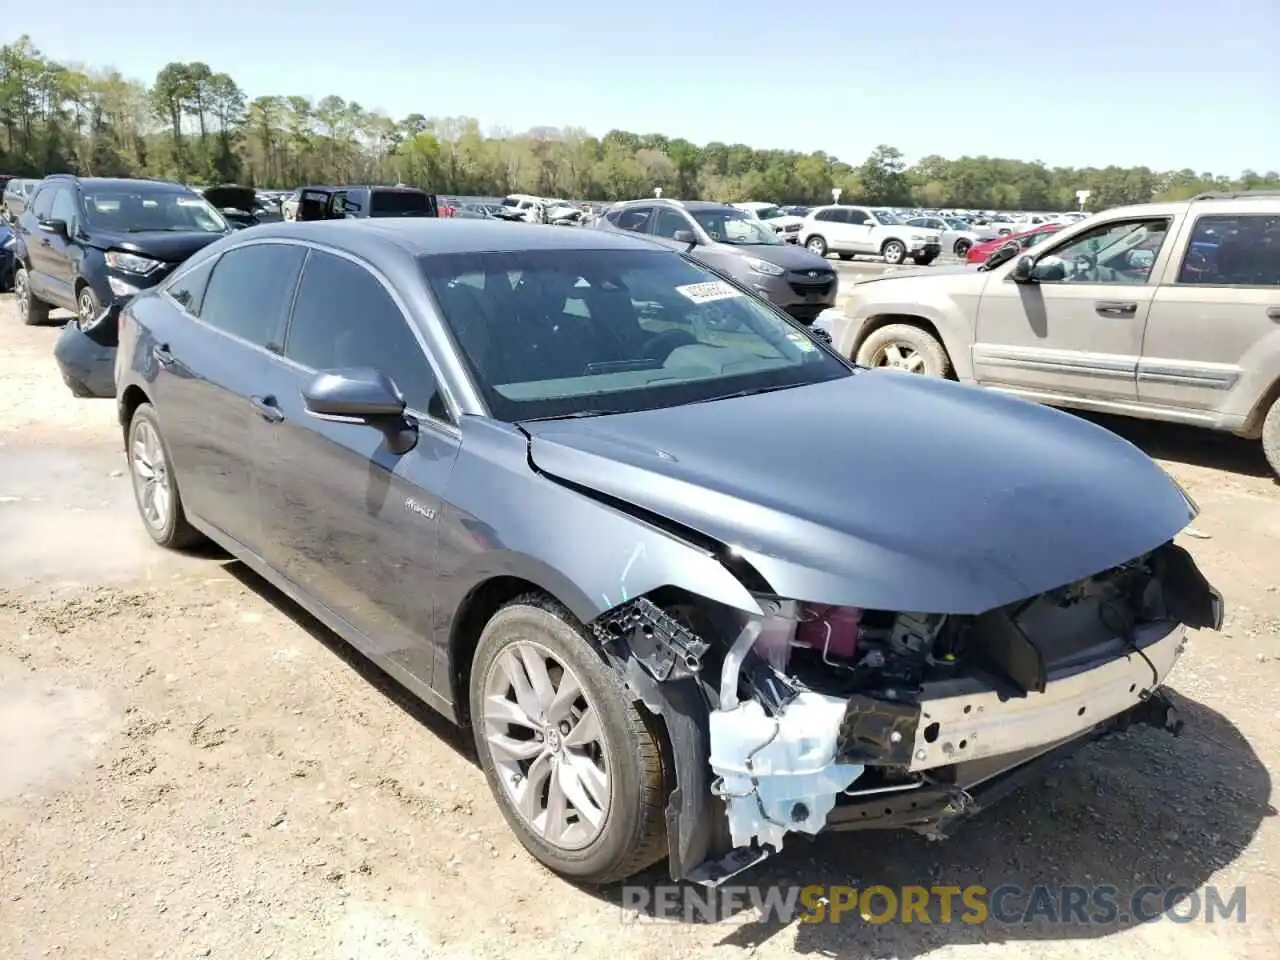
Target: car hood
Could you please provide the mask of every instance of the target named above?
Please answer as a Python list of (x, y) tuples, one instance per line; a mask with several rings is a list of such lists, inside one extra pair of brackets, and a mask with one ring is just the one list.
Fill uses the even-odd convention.
[(908, 279), (917, 282), (952, 276), (959, 274), (969, 274), (979, 272), (977, 268), (982, 264), (976, 263), (965, 263), (924, 267), (908, 266), (890, 270), (881, 274), (860, 276), (853, 285), (859, 287), (871, 283), (879, 283), (887, 280)]
[(790, 243), (767, 244), (738, 244), (726, 245), (733, 249), (789, 270), (813, 270), (817, 269), (834, 272), (831, 262), (810, 252), (806, 249)]
[[(1069, 414), (980, 388), (893, 372), (863, 371), (827, 383), (665, 409), (570, 420), (525, 422), (534, 469), (645, 518), (663, 518), (717, 541), (753, 567), (780, 596), (815, 602), (900, 611), (975, 614), (1079, 580), (1139, 556), (1173, 538), (1195, 516), (1195, 509), (1172, 479), (1137, 448), (1103, 428)], [(696, 592), (698, 584), (674, 584)]]
[(231, 185), (224, 185), (209, 188), (203, 191), (203, 197), (212, 205), (220, 210), (229, 209), (252, 212), (258, 204), (256, 191), (251, 188)]
[(152, 231), (121, 233), (98, 231), (93, 235), (93, 245), (104, 250), (112, 249), (126, 251), (169, 263), (179, 263), (206, 246), (224, 237), (225, 233)]
[(766, 224), (776, 227), (800, 226), (805, 222), (803, 217), (788, 215), (782, 215), (760, 221)]

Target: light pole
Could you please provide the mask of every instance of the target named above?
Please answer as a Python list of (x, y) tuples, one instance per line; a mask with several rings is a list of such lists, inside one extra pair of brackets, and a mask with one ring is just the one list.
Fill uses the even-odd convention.
[(1091, 195), (1091, 191), (1086, 189), (1076, 190), (1076, 199), (1078, 204), (1079, 210), (1083, 211), (1087, 201)]
[(663, 192), (661, 187), (654, 187), (654, 194), (655, 198), (661, 198)]
[(841, 187), (833, 187), (831, 191), (833, 203), (838, 204), (843, 191)]

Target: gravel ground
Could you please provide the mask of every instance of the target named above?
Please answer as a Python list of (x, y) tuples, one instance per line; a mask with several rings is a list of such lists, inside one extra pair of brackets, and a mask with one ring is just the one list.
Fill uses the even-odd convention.
[(622, 910), (616, 895), (575, 888), (533, 863), (509, 833), (462, 738), (239, 565), (218, 554), (179, 558), (149, 546), (133, 511), (111, 402), (74, 400), (59, 381), (50, 355), (57, 329), (21, 327), (8, 297), (0, 298), (0, 958), (322, 958), (635, 957), (1036, 957), (1275, 957), (1280, 848), (1270, 773), (1280, 758), (1280, 649), (1280, 495), (1253, 444), (1146, 424), (1110, 423), (1164, 462), (1204, 508), (1186, 543), (1230, 603), (1227, 633), (1195, 635), (1172, 683), (1189, 723), (1181, 739), (1142, 729), (1093, 746), (941, 843), (900, 835), (838, 836), (794, 845), (749, 876), (757, 884), (1069, 884), (1247, 886), (1247, 923), (899, 925), (770, 925), (744, 913), (731, 923), (651, 923)]

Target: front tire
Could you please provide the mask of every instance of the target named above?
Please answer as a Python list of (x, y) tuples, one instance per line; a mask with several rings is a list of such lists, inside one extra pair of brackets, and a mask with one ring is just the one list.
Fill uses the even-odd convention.
[(641, 710), (618, 676), (596, 652), (586, 630), (564, 609), (536, 596), (523, 597), (498, 611), (485, 627), (475, 652), (470, 683), (470, 709), (477, 753), (492, 792), (509, 825), (526, 850), (553, 871), (582, 882), (604, 885), (625, 879), (664, 857), (666, 850), (664, 811), (667, 792), (657, 720)]
[(92, 287), (87, 284), (83, 284), (77, 294), (77, 309), (76, 324), (81, 331), (86, 331), (92, 328), (94, 319), (102, 312), (102, 306)]
[(30, 288), (30, 279), (28, 269), (20, 264), (15, 271), (14, 280), (14, 292), (19, 316), (23, 323), (31, 326), (48, 324), (51, 306), (35, 297)]
[(966, 259), (972, 246), (972, 242), (966, 239), (961, 239), (956, 241), (953, 248), (953, 252), (956, 257), (962, 260)]
[(949, 377), (951, 370), (951, 363), (944, 347), (936, 338), (918, 327), (902, 324), (891, 324), (874, 331), (863, 343), (857, 353), (856, 362), (863, 366), (888, 369), (940, 378)]
[(907, 254), (906, 246), (901, 242), (897, 240), (889, 240), (884, 243), (881, 251), (882, 255), (886, 262), (892, 265), (899, 265), (903, 263)]
[(135, 500), (146, 531), (158, 545), (172, 549), (182, 549), (199, 543), (204, 537), (187, 521), (168, 451), (162, 437), (154, 408), (148, 403), (142, 403), (134, 412), (129, 426), (126, 449)]
[(1280, 397), (1273, 402), (1263, 424), (1262, 437), (1263, 450), (1269, 465), (1280, 481)]
[(828, 250), (827, 244), (823, 236), (815, 235), (810, 237), (806, 241), (805, 246), (810, 252), (822, 257), (826, 257)]

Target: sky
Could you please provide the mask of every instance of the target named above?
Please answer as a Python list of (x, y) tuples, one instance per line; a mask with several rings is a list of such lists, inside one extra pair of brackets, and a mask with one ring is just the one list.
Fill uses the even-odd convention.
[(612, 129), (803, 151), (823, 150), (856, 165), (880, 142), (896, 146), (910, 162), (928, 154), (1000, 156), (1067, 166), (1141, 165), (1229, 174), (1280, 167), (1280, 0), (1026, 0), (998, 3), (928, 0), (894, 4), (847, 0), (818, 4), (754, 0), (646, 0), (642, 3), (575, 0), (221, 0), (213, 4), (188, 0), (61, 0), (51, 3), (0, 0), (0, 39), (9, 42), (26, 32), (40, 50), (58, 60), (116, 69), (149, 83), (165, 62), (199, 60), (233, 77), (250, 97), (278, 93), (319, 98), (331, 93), (399, 119), (408, 114), (477, 117), (483, 129), (576, 126), (600, 136)]

